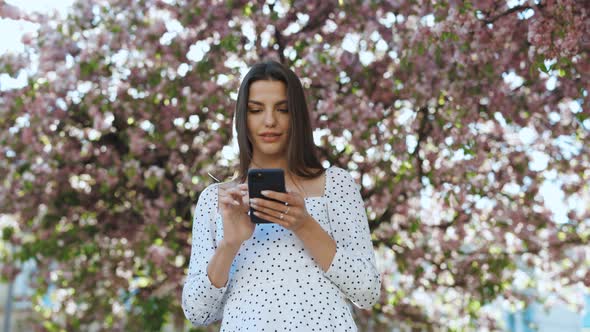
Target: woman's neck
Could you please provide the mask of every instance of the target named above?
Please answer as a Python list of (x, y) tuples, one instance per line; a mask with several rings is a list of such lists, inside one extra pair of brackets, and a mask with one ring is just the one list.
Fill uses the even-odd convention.
[(253, 158), (250, 163), (250, 169), (255, 168), (282, 168), (285, 172), (285, 178), (287, 189), (298, 191), (303, 197), (307, 197), (307, 193), (304, 189), (300, 179), (289, 171), (287, 160), (284, 158), (271, 159), (271, 158), (262, 159), (258, 158)]
[(280, 158), (274, 159), (268, 158), (264, 159), (260, 158), (252, 158), (249, 168), (280, 168), (285, 170), (286, 172), (288, 169), (288, 164), (286, 159), (284, 158)]

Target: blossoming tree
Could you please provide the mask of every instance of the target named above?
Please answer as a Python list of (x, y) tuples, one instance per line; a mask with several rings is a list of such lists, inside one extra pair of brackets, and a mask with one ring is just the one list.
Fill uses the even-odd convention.
[[(552, 293), (579, 307), (578, 299), (566, 291), (588, 280), (590, 221), (589, 114), (590, 66), (590, 13), (582, 0), (516, 1), (306, 1), (95, 0), (75, 2), (68, 19), (39, 14), (27, 14), (6, 3), (0, 4), (1, 17), (26, 20), (40, 24), (37, 33), (24, 36), (25, 53), (1, 55), (0, 69), (13, 77), (24, 71), (29, 79), (24, 87), (2, 91), (0, 99), (0, 213), (13, 215), (17, 223), (2, 229), (4, 241), (13, 245), (16, 253), (3, 252), (6, 278), (15, 277), (12, 263), (35, 260), (39, 277), (33, 278), (35, 322), (46, 329), (83, 330), (93, 325), (106, 330), (159, 330), (166, 321), (184, 324), (178, 301), (189, 254), (192, 210), (200, 192), (211, 182), (207, 172), (225, 180), (233, 175), (237, 161), (232, 147), (232, 113), (241, 73), (255, 61), (272, 58), (291, 66), (303, 78), (324, 163), (349, 169), (361, 185), (384, 283), (382, 301), (370, 311), (356, 311), (358, 324), (385, 327), (395, 324), (418, 327), (495, 328), (502, 322), (494, 308), (518, 309), (531, 300), (546, 301)], [(43, 295), (52, 294), (52, 306), (44, 306)]]

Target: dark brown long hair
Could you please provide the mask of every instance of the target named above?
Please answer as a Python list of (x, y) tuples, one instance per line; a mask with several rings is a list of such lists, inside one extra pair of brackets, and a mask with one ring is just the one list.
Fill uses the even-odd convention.
[(253, 156), (253, 150), (247, 127), (247, 121), (249, 93), (250, 86), (253, 82), (261, 80), (281, 81), (287, 86), (287, 103), (290, 119), (290, 127), (288, 132), (287, 155), (288, 171), (304, 178), (314, 178), (324, 173), (324, 169), (317, 155), (317, 148), (313, 140), (313, 135), (309, 113), (303, 88), (301, 82), (294, 72), (285, 66), (275, 61), (265, 61), (254, 64), (244, 78), (239, 89), (236, 107), (235, 124), (239, 149), (239, 155), (240, 161), (238, 178), (241, 182), (246, 181), (248, 169)]

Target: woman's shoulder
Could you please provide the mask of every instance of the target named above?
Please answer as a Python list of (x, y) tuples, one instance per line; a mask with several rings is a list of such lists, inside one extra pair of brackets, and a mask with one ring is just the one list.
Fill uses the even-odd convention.
[(210, 201), (217, 198), (217, 194), (219, 183), (212, 183), (207, 186), (203, 189), (199, 195), (199, 200), (203, 200)]
[(232, 181), (211, 183), (203, 189), (199, 195), (198, 200), (198, 204), (202, 206), (206, 206), (215, 208), (218, 204), (220, 191), (223, 191), (224, 189), (228, 189), (238, 184), (233, 179)]
[(238, 180), (234, 179), (229, 181), (223, 182), (219, 182), (213, 183), (207, 186), (201, 193), (202, 194), (211, 195), (215, 194), (217, 197), (219, 190), (226, 190), (234, 187), (240, 184)]
[(327, 172), (327, 183), (326, 190), (333, 192), (348, 192), (357, 191), (361, 189), (360, 185), (355, 179), (351, 173), (347, 170), (336, 166), (331, 166)]
[(325, 170), (326, 174), (326, 176), (337, 177), (345, 177), (352, 178), (350, 172), (340, 167), (336, 166), (331, 166)]

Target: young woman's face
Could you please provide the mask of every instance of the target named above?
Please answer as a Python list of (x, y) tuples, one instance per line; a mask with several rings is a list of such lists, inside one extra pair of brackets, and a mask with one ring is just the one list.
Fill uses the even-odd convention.
[(252, 143), (254, 156), (260, 155), (282, 157), (285, 155), (287, 147), (288, 132), (290, 124), (290, 119), (287, 106), (287, 92), (286, 85), (280, 81), (260, 80), (250, 84), (249, 91), (247, 122), (248, 132)]

